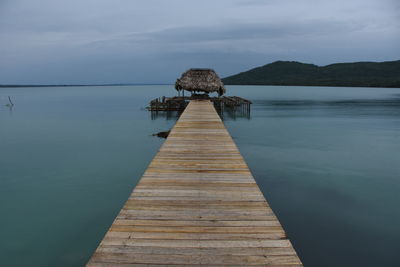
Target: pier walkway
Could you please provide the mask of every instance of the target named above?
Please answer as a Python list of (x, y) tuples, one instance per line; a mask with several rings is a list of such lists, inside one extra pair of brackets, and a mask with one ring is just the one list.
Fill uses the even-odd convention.
[(210, 101), (192, 100), (172, 130), (169, 136), (151, 163), (90, 260), (87, 266), (158, 266), (166, 265), (215, 266), (219, 265), (234, 266), (303, 266), (286, 235), (284, 230), (263, 196), (243, 158)]

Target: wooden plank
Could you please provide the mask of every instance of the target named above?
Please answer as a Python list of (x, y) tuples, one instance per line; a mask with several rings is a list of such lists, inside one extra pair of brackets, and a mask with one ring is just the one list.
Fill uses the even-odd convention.
[(158, 266), (162, 265), (197, 266), (303, 266), (286, 235), (281, 225), (257, 185), (239, 151), (210, 101), (191, 101), (123, 207), (90, 260), (87, 266)]
[(129, 253), (143, 254), (166, 255), (194, 255), (201, 254), (213, 256), (224, 255), (248, 255), (281, 256), (297, 255), (293, 248), (270, 248), (272, 247), (264, 248), (201, 248), (176, 248), (154, 247), (144, 247), (112, 246), (104, 245), (98, 248), (98, 252), (106, 252)]
[(108, 263), (123, 263), (128, 264), (133, 263), (173, 265), (174, 264), (186, 264), (189, 262), (193, 264), (207, 265), (212, 264), (217, 264), (228, 265), (232, 264), (251, 265), (265, 265), (269, 266), (273, 265), (300, 266), (300, 262), (297, 257), (292, 255), (290, 256), (286, 255), (282, 256), (271, 256), (267, 257), (255, 255), (235, 256), (209, 256), (205, 257), (201, 254), (187, 255), (166, 255), (144, 254), (122, 253), (103, 252), (103, 253), (99, 252), (95, 261), (93, 262)]

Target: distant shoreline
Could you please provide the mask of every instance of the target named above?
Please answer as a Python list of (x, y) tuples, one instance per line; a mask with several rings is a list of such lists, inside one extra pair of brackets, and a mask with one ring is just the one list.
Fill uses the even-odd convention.
[(400, 86), (391, 86), (393, 87), (387, 86), (369, 86), (341, 85), (310, 85), (290, 84), (225, 84), (225, 86), (251, 86), (258, 87), (267, 86), (271, 87), (275, 86), (290, 87), (323, 87), (342, 88), (392, 88), (390, 89), (396, 88), (400, 89)]
[(138, 83), (139, 84), (134, 83), (136, 84), (86, 84), (82, 85), (78, 84), (74, 84), (56, 85), (30, 85), (10, 84), (11, 85), (3, 84), (5, 85), (0, 84), (0, 88), (15, 88), (34, 87), (83, 87), (102, 86), (138, 86), (157, 85), (171, 85), (173, 84), (163, 83), (142, 83), (144, 84)]

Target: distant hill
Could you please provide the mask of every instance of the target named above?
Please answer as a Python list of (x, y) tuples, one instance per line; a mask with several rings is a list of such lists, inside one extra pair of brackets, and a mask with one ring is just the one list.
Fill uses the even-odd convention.
[(324, 66), (320, 66), (291, 61), (279, 61), (256, 68), (222, 79), (225, 85), (287, 85), (310, 86), (338, 86), (361, 87), (396, 87), (400, 88), (400, 60), (396, 61), (380, 62), (369, 62), (341, 63)]

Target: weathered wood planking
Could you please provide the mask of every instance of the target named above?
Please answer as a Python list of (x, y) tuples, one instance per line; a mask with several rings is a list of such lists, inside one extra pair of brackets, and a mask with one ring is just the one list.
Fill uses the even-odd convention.
[(148, 168), (90, 260), (87, 266), (97, 266), (202, 265), (211, 266), (218, 265), (241, 266), (259, 265), (268, 266), (303, 266), (278, 220), (259, 189), (238, 149), (223, 124), (210, 101), (191, 101), (172, 130), (169, 136)]

